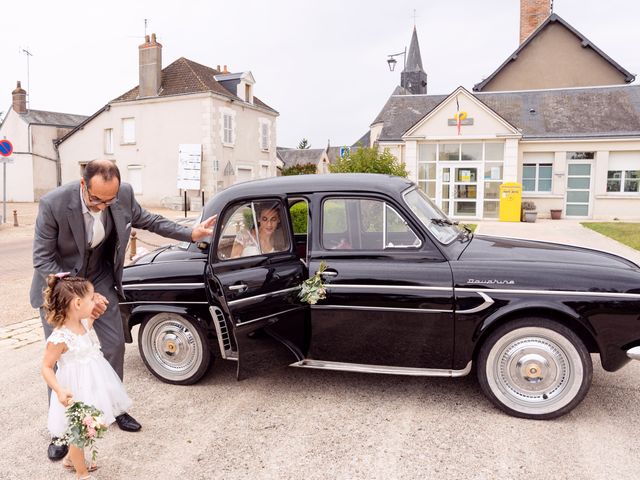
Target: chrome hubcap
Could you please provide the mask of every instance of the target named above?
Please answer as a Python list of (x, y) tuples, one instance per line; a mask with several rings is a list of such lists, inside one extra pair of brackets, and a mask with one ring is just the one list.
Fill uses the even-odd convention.
[(169, 314), (156, 316), (155, 321), (148, 324), (144, 333), (144, 343), (143, 347), (148, 354), (147, 358), (156, 371), (169, 378), (179, 380), (187, 376), (202, 363), (203, 348), (197, 335), (189, 328), (187, 324), (180, 321), (181, 317)]
[(527, 413), (545, 413), (556, 410), (571, 401), (581, 386), (583, 371), (579, 356), (574, 346), (563, 336), (553, 331), (534, 327), (527, 327), (510, 332), (500, 339), (490, 351), (487, 361), (487, 375), (490, 386), (501, 402), (515, 410)]

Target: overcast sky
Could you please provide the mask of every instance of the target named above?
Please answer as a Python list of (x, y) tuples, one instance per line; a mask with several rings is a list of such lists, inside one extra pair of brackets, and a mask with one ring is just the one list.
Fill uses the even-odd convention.
[[(138, 45), (143, 41), (145, 17), (148, 21), (148, 33), (155, 32), (163, 46), (163, 67), (182, 56), (212, 67), (227, 64), (232, 72), (251, 70), (256, 80), (255, 94), (280, 113), (277, 133), (279, 146), (296, 146), (301, 138), (308, 138), (313, 147), (350, 144), (364, 134), (399, 81), (402, 59), (393, 73), (388, 70), (386, 55), (402, 51), (409, 43), (416, 13), (415, 21), (430, 94), (447, 94), (460, 85), (470, 90), (473, 85), (492, 73), (518, 46), (520, 0), (437, 0), (419, 1), (337, 0), (151, 1), (143, 0), (77, 1), (24, 0), (4, 2), (0, 35), (0, 112), (11, 106), (11, 93), (18, 79), (27, 89), (27, 61), (22, 49), (30, 51), (30, 108), (89, 115), (138, 83)], [(640, 2), (629, 0), (554, 0), (554, 11), (627, 70), (640, 75)]]

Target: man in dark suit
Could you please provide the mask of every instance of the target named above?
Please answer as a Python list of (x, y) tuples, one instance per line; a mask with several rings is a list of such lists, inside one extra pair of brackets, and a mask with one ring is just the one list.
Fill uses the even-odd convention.
[[(30, 303), (35, 308), (39, 308), (46, 339), (53, 329), (45, 320), (42, 307), (47, 275), (53, 273), (68, 272), (72, 275), (88, 278), (94, 284), (96, 305), (92, 314), (94, 318), (101, 317), (93, 324), (105, 357), (122, 379), (125, 345), (123, 327), (118, 304), (118, 296), (122, 297), (122, 276), (127, 244), (132, 228), (145, 229), (166, 237), (182, 241), (197, 241), (211, 235), (216, 216), (211, 217), (192, 229), (178, 224), (159, 215), (151, 214), (137, 203), (130, 185), (121, 183), (119, 170), (115, 164), (108, 160), (95, 160), (88, 163), (81, 179), (57, 188), (43, 197), (40, 201), (35, 230), (33, 253), (34, 274), (30, 292)], [(138, 431), (142, 426), (127, 413), (116, 418), (119, 428), (128, 431)], [(48, 456), (53, 460), (61, 459), (67, 453), (67, 447), (57, 445), (54, 438), (48, 448)]]

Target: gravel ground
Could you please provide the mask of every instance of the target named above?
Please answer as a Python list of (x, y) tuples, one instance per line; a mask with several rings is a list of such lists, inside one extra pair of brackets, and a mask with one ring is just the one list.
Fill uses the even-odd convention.
[[(235, 380), (235, 364), (218, 359), (207, 375), (197, 385), (182, 387), (163, 384), (146, 370), (134, 346), (128, 346), (125, 362), (126, 386), (135, 403), (131, 413), (144, 425), (141, 433), (125, 433), (113, 426), (100, 444), (98, 479), (156, 479), (179, 478), (206, 479), (473, 479), (634, 480), (640, 477), (640, 446), (636, 440), (640, 420), (636, 407), (640, 402), (640, 362), (634, 362), (615, 374), (603, 372), (596, 356), (593, 385), (587, 398), (571, 414), (554, 421), (529, 421), (510, 417), (493, 408), (481, 393), (473, 376), (457, 379), (423, 378), (329, 372), (281, 367), (264, 361), (258, 374), (240, 382)], [(2, 396), (0, 416), (4, 431), (0, 441), (0, 479), (72, 479), (60, 464), (45, 459), (47, 441), (44, 385), (38, 373), (43, 345), (36, 344), (0, 354), (0, 362), (11, 367), (2, 369), (0, 377), (10, 392)], [(258, 339), (265, 351), (271, 346), (271, 339)], [(285, 360), (280, 354), (268, 358)]]

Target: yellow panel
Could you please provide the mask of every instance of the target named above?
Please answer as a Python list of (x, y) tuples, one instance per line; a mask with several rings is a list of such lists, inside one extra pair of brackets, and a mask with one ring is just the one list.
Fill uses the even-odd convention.
[(520, 222), (521, 216), (522, 184), (515, 182), (514, 182), (500, 184), (500, 199), (499, 220), (505, 222)]

